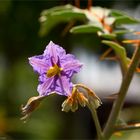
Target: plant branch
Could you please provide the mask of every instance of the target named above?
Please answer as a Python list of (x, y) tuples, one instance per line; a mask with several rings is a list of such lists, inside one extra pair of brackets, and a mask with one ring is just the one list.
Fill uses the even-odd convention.
[(97, 136), (99, 140), (102, 140), (103, 136), (102, 138), (102, 131), (100, 123), (98, 117), (96, 110), (97, 109), (97, 105), (94, 103), (94, 104), (92, 103), (94, 99), (94, 102), (96, 101), (97, 102), (98, 100), (99, 104), (98, 102), (98, 108), (100, 106), (101, 102), (101, 101), (97, 95), (89, 88), (86, 86), (82, 84), (76, 84), (75, 87), (84, 89), (85, 90), (86, 90), (89, 95), (90, 96), (94, 98), (93, 100), (90, 100), (90, 97), (87, 98), (89, 98), (86, 104), (91, 112), (93, 120), (94, 121), (97, 133)]
[(140, 43), (139, 45), (136, 49), (132, 58), (132, 61), (123, 79), (120, 89), (117, 100), (114, 103), (112, 108), (111, 113), (104, 129), (104, 137), (106, 140), (110, 138), (110, 137), (114, 131), (114, 126), (117, 119), (120, 111), (123, 105), (124, 101), (126, 95), (132, 79), (137, 66), (139, 62), (140, 56)]
[(115, 131), (124, 131), (129, 130), (140, 129), (140, 123), (133, 123), (135, 124), (122, 125), (117, 126), (115, 127)]
[(102, 131), (99, 121), (97, 113), (95, 108), (91, 105), (90, 104), (89, 102), (87, 105), (90, 110), (92, 114), (92, 115), (95, 125), (97, 133), (97, 136), (99, 140), (102, 140)]

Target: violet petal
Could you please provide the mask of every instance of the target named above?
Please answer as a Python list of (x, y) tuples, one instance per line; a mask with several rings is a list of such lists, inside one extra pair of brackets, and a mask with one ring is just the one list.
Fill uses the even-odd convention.
[(47, 78), (46, 81), (43, 82), (45, 83), (39, 84), (37, 89), (41, 97), (42, 96), (46, 95), (44, 96), (48, 95), (49, 90), (48, 92), (48, 90), (52, 84), (54, 79), (53, 77), (51, 78)]
[(68, 96), (71, 95), (72, 87), (72, 82), (71, 84), (70, 79), (65, 76), (61, 76), (61, 78), (60, 76), (57, 82), (57, 84), (61, 89), (62, 95)]
[(43, 59), (38, 57), (39, 56), (32, 56), (34, 57), (30, 57), (29, 60), (30, 65), (32, 66), (34, 70), (38, 72), (39, 74), (43, 74), (42, 73), (46, 72), (49, 67), (49, 65), (46, 61), (46, 60)]

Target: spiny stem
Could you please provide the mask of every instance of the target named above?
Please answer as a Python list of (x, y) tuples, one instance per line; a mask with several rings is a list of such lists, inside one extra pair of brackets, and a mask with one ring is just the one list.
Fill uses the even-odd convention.
[(135, 51), (133, 56), (132, 61), (123, 79), (120, 89), (117, 100), (114, 103), (112, 108), (111, 113), (104, 129), (104, 134), (103, 134), (105, 139), (108, 140), (111, 136), (114, 131), (114, 129), (115, 123), (118, 117), (120, 111), (124, 103), (124, 100), (126, 95), (131, 82), (133, 76), (135, 71), (140, 59), (140, 43), (139, 45)]

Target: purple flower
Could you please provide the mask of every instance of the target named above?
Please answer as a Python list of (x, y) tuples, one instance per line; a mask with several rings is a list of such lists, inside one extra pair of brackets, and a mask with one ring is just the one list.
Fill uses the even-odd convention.
[(53, 92), (54, 92), (60, 95), (70, 96), (72, 91), (72, 85), (71, 78), (75, 72), (76, 73), (79, 72), (80, 69), (82, 65), (75, 57), (75, 56), (70, 54), (66, 54), (65, 50), (61, 47), (55, 44), (51, 41), (50, 42), (47, 46), (43, 54), (41, 55), (30, 57), (29, 60), (30, 65), (33, 67), (34, 71), (36, 71), (39, 75), (39, 84), (37, 89), (40, 95), (41, 96), (45, 96), (50, 94)]

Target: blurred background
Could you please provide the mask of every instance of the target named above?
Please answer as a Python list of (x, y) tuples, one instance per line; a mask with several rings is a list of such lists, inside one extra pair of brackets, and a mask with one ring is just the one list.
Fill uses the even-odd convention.
[[(79, 107), (78, 111), (74, 113), (65, 113), (61, 111), (61, 105), (65, 98), (57, 95), (46, 98), (39, 108), (31, 116), (27, 123), (24, 124), (20, 119), (21, 115), (20, 108), (22, 104), (25, 104), (30, 97), (39, 95), (36, 90), (38, 83), (38, 76), (33, 71), (31, 67), (28, 63), (28, 57), (35, 55), (41, 54), (50, 40), (57, 44), (64, 47), (68, 53), (74, 53), (80, 61), (84, 63), (84, 67), (80, 73), (74, 77), (73, 81), (76, 82), (85, 84), (94, 90), (98, 96), (102, 99), (103, 105), (98, 109), (98, 113), (102, 127), (103, 127), (111, 108), (112, 102), (105, 99), (106, 96), (118, 92), (121, 82), (121, 75), (119, 67), (116, 62), (108, 61), (99, 61), (99, 57), (106, 49), (101, 46), (99, 38), (94, 34), (75, 35), (68, 33), (64, 35), (63, 31), (66, 24), (57, 25), (49, 34), (44, 37), (40, 37), (38, 33), (40, 26), (38, 21), (41, 11), (52, 7), (69, 3), (74, 5), (76, 3), (71, 0), (24, 0), (0, 0), (0, 140), (34, 140), (57, 139), (91, 139), (95, 138), (96, 131), (90, 113), (88, 109)], [(123, 111), (121, 113), (123, 120), (129, 122), (138, 122), (140, 119), (140, 76), (136, 74), (131, 85)], [(116, 9), (120, 9), (137, 18), (140, 18), (140, 0), (93, 0), (93, 5)], [(140, 135), (140, 131), (138, 130), (131, 132), (124, 132), (117, 136), (120, 139), (130, 139), (137, 140)], [(81, 0), (81, 8), (87, 8), (87, 0)], [(139, 26), (132, 26), (138, 31), (140, 31)], [(93, 37), (97, 41), (93, 43)], [(131, 56), (131, 48), (128, 52)], [(112, 139), (116, 139), (115, 135)]]

